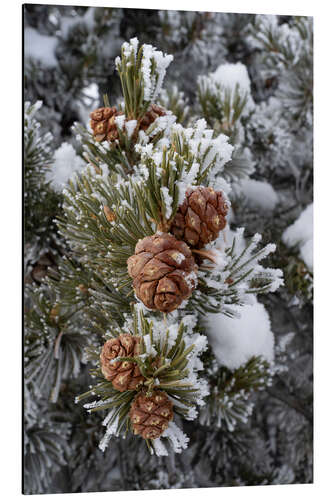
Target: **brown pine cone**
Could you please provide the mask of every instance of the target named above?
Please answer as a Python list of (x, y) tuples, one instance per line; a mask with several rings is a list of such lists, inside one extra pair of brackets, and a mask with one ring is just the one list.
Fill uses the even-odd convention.
[(34, 283), (41, 284), (43, 279), (46, 277), (50, 269), (57, 270), (56, 259), (52, 252), (46, 252), (41, 255), (37, 262), (33, 264), (30, 272), (25, 277), (25, 283)]
[(91, 119), (90, 123), (91, 129), (92, 127), (94, 137), (96, 141), (100, 142), (106, 139), (111, 142), (119, 139), (119, 136), (115, 120), (116, 117), (123, 114), (122, 112), (118, 112), (116, 107), (102, 107), (97, 109), (90, 114)]
[(185, 241), (189, 246), (198, 249), (217, 238), (219, 233), (226, 225), (226, 216), (228, 212), (228, 205), (222, 191), (215, 191), (210, 187), (199, 187), (195, 189), (189, 189), (186, 193), (185, 200), (179, 208), (173, 221), (170, 231), (177, 239)]
[(166, 114), (165, 110), (161, 107), (155, 104), (152, 104), (148, 111), (145, 114), (140, 122), (139, 129), (142, 130), (146, 131), (151, 124), (160, 116), (165, 116)]
[(173, 418), (173, 405), (165, 392), (159, 391), (154, 391), (152, 396), (148, 397), (145, 392), (140, 392), (133, 401), (129, 414), (133, 429), (134, 434), (138, 434), (145, 439), (155, 439), (161, 436), (164, 431), (168, 427), (169, 423)]
[(112, 382), (113, 387), (121, 392), (128, 390), (135, 390), (144, 380), (144, 379), (137, 364), (126, 361), (117, 361), (111, 364), (110, 361), (118, 357), (133, 357), (140, 354), (140, 337), (133, 336), (129, 334), (121, 334), (119, 337), (108, 340), (103, 346), (100, 357), (101, 370), (105, 378)]
[(149, 309), (156, 309), (163, 312), (170, 312), (178, 308), (182, 301), (188, 298), (196, 287), (196, 280), (197, 266), (189, 248), (184, 242), (177, 240), (174, 236), (164, 233), (156, 233), (155, 235), (144, 238), (137, 243), (134, 254), (127, 261), (129, 274), (133, 279), (133, 286), (137, 296)]

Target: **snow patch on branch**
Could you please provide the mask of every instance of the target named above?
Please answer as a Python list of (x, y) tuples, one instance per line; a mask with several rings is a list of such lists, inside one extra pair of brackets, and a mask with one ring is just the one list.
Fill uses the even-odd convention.
[(82, 171), (86, 164), (82, 158), (77, 155), (72, 145), (65, 142), (54, 152), (54, 163), (50, 167), (46, 174), (46, 180), (50, 183), (52, 188), (56, 191), (61, 191), (67, 184), (69, 180), (76, 173)]
[(271, 327), (269, 316), (264, 306), (255, 299), (254, 305), (246, 305), (238, 308), (240, 316), (239, 318), (230, 318), (222, 314), (207, 314), (205, 321), (207, 328), (207, 335), (217, 361), (221, 364), (232, 370), (238, 368), (249, 360), (253, 356), (261, 356), (271, 364), (274, 359), (274, 337)]
[(52, 68), (57, 66), (58, 62), (55, 55), (55, 50), (58, 44), (58, 38), (50, 36), (42, 35), (34, 28), (29, 27), (24, 30), (24, 37), (25, 41), (24, 48), (25, 56), (26, 58), (30, 57), (39, 61), (48, 68)]
[(240, 182), (240, 188), (244, 197), (251, 206), (265, 210), (273, 211), (278, 203), (279, 199), (277, 194), (271, 184), (265, 181), (260, 181), (253, 179), (245, 179)]
[(283, 242), (289, 247), (297, 246), (299, 249), (301, 258), (303, 259), (308, 268), (312, 271), (313, 269), (313, 203), (305, 208), (296, 221), (285, 230), (282, 237)]

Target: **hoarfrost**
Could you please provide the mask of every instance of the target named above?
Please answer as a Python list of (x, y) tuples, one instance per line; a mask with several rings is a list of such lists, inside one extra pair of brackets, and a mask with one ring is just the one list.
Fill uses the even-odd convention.
[(162, 436), (168, 438), (172, 445), (175, 453), (181, 453), (183, 449), (184, 451), (188, 446), (189, 439), (184, 433), (174, 422), (170, 422), (168, 428), (163, 432)]
[(168, 220), (171, 217), (172, 213), (172, 206), (173, 200), (169, 193), (169, 189), (166, 187), (162, 187), (160, 190), (162, 196), (163, 202), (165, 206), (165, 216)]

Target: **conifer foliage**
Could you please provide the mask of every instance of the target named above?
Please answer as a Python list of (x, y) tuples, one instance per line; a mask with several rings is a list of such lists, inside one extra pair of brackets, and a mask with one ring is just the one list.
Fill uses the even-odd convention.
[[(85, 103), (84, 119), (73, 124), (73, 137), (64, 142), (59, 134), (52, 149), (52, 136), (40, 128), (34, 116), (41, 104), (26, 104), (25, 133), (26, 248), (27, 276), (31, 276), (52, 245), (52, 260), (39, 281), (27, 279), (24, 347), (25, 353), (25, 493), (34, 493), (232, 485), (235, 477), (242, 484), (297, 482), (302, 461), (311, 462), (311, 448), (299, 452), (291, 476), (264, 454), (272, 454), (272, 439), (264, 435), (270, 418), (276, 434), (282, 432), (290, 411), (297, 411), (296, 434), (311, 420), (302, 402), (295, 402), (294, 386), (303, 362), (309, 368), (312, 342), (307, 338), (307, 354), (299, 354), (294, 373), (286, 375), (290, 344), (298, 354), (301, 348), (292, 334), (280, 335), (273, 346), (276, 317), (268, 318), (273, 303), (278, 301), (287, 323), (290, 275), (284, 282), (286, 244), (281, 247), (285, 221), (273, 224), (276, 201), (270, 192), (262, 220), (258, 220), (260, 201), (267, 193), (261, 186), (271, 184), (271, 169), (256, 169), (256, 158), (269, 156), (284, 138), (281, 129), (275, 129), (276, 137), (267, 142), (268, 120), (256, 127), (271, 101), (255, 102), (246, 66), (239, 62), (210, 66), (211, 72), (200, 76), (192, 95), (195, 105), (190, 112), (187, 98), (175, 84), (163, 86), (179, 71), (179, 56), (186, 53), (185, 41), (165, 37), (175, 56), (167, 54), (157, 28), (157, 47), (134, 38), (123, 42), (113, 64), (119, 78), (118, 95), (105, 91), (104, 82), (95, 80), (103, 91), (103, 102)], [(277, 50), (281, 52), (278, 66), (281, 76), (277, 97), (286, 103), (293, 99), (287, 84), (292, 67), (305, 78), (306, 51), (300, 42), (311, 43), (310, 22), (300, 20), (284, 31), (261, 16), (240, 22), (249, 49), (255, 45), (253, 66), (273, 68)], [(81, 11), (82, 25), (75, 23), (75, 16), (62, 27), (62, 44), (74, 45), (73, 36), (86, 29), (95, 67), (105, 67), (100, 44), (107, 33), (115, 37), (121, 11), (98, 8)], [(222, 39), (227, 53), (228, 23), (239, 23), (234, 15), (221, 15), (219, 26), (210, 15), (193, 17), (188, 13), (174, 13), (174, 21), (159, 14), (157, 24), (161, 32), (170, 24), (196, 27), (191, 35), (191, 57), (201, 59), (195, 45), (211, 50)], [(281, 123), (292, 122), (297, 140), (308, 133), (312, 99), (307, 94), (306, 107), (300, 106), (303, 80), (299, 80), (294, 113), (290, 107), (279, 110)], [(301, 161), (276, 166), (285, 182), (290, 172), (301, 199), (309, 199), (309, 182), (301, 185)], [(313, 271), (307, 265), (307, 277), (292, 289), (301, 290), (295, 324), (301, 321), (303, 302), (310, 299), (309, 278)], [(90, 77), (90, 59), (75, 67), (75, 83), (81, 79), (84, 87)], [(64, 64), (59, 47), (50, 60), (55, 75)], [(28, 75), (40, 70), (41, 59), (36, 66), (36, 52), (30, 50)], [(260, 44), (273, 54), (257, 61), (256, 55)], [(284, 191), (280, 199), (287, 214), (293, 214)], [(277, 413), (270, 417), (265, 405), (270, 397), (275, 402), (269, 406)], [(198, 472), (203, 463), (209, 472), (205, 482)], [(266, 463), (267, 470), (251, 469), (251, 464)], [(230, 470), (230, 456), (243, 456)], [(291, 443), (284, 442), (278, 452), (282, 455)], [(41, 187), (39, 200), (35, 198), (35, 185)], [(27, 19), (36, 24), (32, 8)], [(49, 200), (54, 201), (50, 225)], [(70, 484), (65, 471), (75, 474)], [(296, 57), (290, 57), (294, 46), (298, 47)], [(207, 28), (215, 27), (211, 40)], [(37, 225), (33, 215), (42, 214)], [(53, 240), (42, 237), (50, 231)], [(162, 476), (167, 463), (169, 474)], [(264, 94), (264, 84), (256, 83)], [(259, 190), (258, 200), (251, 190)], [(120, 463), (114, 478), (112, 470)], [(309, 391), (303, 396), (312, 400)]]

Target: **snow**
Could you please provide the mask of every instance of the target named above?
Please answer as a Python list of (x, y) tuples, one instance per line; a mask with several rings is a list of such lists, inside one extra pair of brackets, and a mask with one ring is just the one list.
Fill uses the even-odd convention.
[(35, 28), (27, 27), (24, 32), (25, 50), (25, 58), (30, 57), (39, 61), (46, 66), (50, 68), (57, 66), (58, 62), (55, 56), (55, 51), (58, 41), (56, 37), (41, 35)]
[(162, 435), (163, 437), (167, 437), (171, 442), (173, 446), (174, 450), (175, 453), (179, 453), (184, 449), (186, 449), (188, 445), (189, 439), (177, 425), (172, 421), (169, 424), (168, 428), (166, 429)]
[(145, 352), (150, 355), (155, 356), (157, 355), (157, 351), (156, 350), (152, 344), (151, 339), (149, 334), (148, 334), (144, 336), (143, 335), (143, 340), (145, 347)]
[(104, 420), (103, 425), (107, 426), (107, 429), (104, 435), (99, 444), (99, 448), (104, 452), (107, 447), (110, 440), (113, 435), (118, 437), (119, 433), (117, 431), (119, 421), (118, 416), (110, 423), (109, 423), (112, 418), (114, 418), (115, 409), (112, 409)]
[[(144, 85), (144, 102), (154, 102), (160, 93), (167, 68), (173, 59), (173, 55), (166, 55), (159, 51), (154, 46), (145, 43), (142, 47), (142, 54), (141, 69), (140, 67)], [(132, 53), (135, 61), (139, 43), (137, 38), (132, 38), (129, 43), (125, 42), (122, 46), (122, 51), (124, 62), (128, 67), (132, 65), (131, 55)], [(122, 64), (120, 59), (118, 56), (115, 61), (116, 67), (121, 71)], [(154, 64), (154, 71), (152, 75), (153, 62)]]
[(90, 116), (91, 110), (97, 108), (99, 103), (99, 94), (98, 87), (96, 83), (92, 83), (82, 89), (82, 96), (83, 94), (82, 101), (77, 101), (77, 105), (79, 112), (80, 118), (82, 123), (86, 124), (86, 128), (89, 129), (90, 120)]
[(181, 264), (181, 262), (183, 262), (186, 258), (184, 254), (179, 252), (174, 252), (172, 255), (173, 259), (178, 263), (176, 264)]
[(208, 76), (204, 75), (199, 76), (198, 82), (202, 92), (208, 91), (210, 94), (215, 95), (223, 101), (225, 98), (225, 92), (226, 90), (230, 91), (230, 97), (232, 102), (237, 89), (240, 96), (243, 98), (247, 96), (246, 104), (241, 114), (246, 115), (255, 108), (254, 102), (251, 95), (251, 83), (246, 66), (239, 62), (235, 63), (227, 63), (219, 66), (214, 73), (210, 73)]
[[(299, 30), (295, 26), (291, 27), (286, 23), (279, 24), (277, 16), (273, 15), (256, 15), (255, 25), (256, 27), (255, 37), (252, 33), (247, 37), (247, 41), (251, 46), (260, 50), (267, 47), (267, 34), (269, 34), (269, 39), (274, 40), (276, 45), (280, 47), (287, 48), (288, 52), (288, 57), (293, 56), (293, 60), (288, 64), (292, 65), (296, 64), (301, 56), (306, 46), (304, 43), (304, 39)], [(271, 63), (269, 63), (274, 66), (274, 72), (284, 67), (284, 62), (285, 58), (283, 50), (274, 52), (271, 56)]]
[(268, 182), (264, 181), (260, 181), (253, 179), (245, 179), (240, 182), (240, 188), (245, 198), (249, 205), (258, 208), (265, 210), (272, 211), (276, 206), (279, 200), (277, 194), (273, 188)]
[(137, 125), (137, 120), (128, 120), (127, 122), (126, 120), (125, 126), (128, 138), (130, 139), (132, 136), (135, 129)]
[(295, 222), (285, 230), (282, 236), (283, 242), (289, 247), (298, 246), (301, 258), (303, 259), (308, 268), (312, 271), (313, 269), (313, 203), (308, 205)]
[[(166, 69), (173, 60), (173, 55), (164, 55), (161, 51), (157, 51), (153, 46), (145, 44), (143, 46), (143, 54), (141, 67), (144, 84), (144, 100), (154, 102), (158, 96), (162, 88), (163, 81), (166, 73)], [(151, 73), (152, 65), (153, 60), (155, 65), (155, 72), (154, 77)]]
[(168, 451), (163, 441), (167, 440), (171, 445), (173, 449), (174, 453), (181, 453), (188, 445), (189, 439), (177, 425), (171, 420), (167, 429), (163, 433), (160, 438), (153, 440), (152, 445), (152, 452), (155, 452), (156, 456), (168, 456)]
[(251, 94), (251, 84), (246, 66), (239, 62), (233, 64), (232, 63), (228, 63), (220, 65), (212, 75), (214, 81), (220, 84), (224, 87), (234, 90), (237, 84), (238, 84), (240, 92), (243, 96), (246, 93)]
[(85, 24), (91, 32), (94, 27), (94, 14), (95, 10), (93, 7), (89, 7), (82, 17), (76, 14), (75, 16), (62, 16), (61, 21), (61, 33), (64, 39), (67, 37), (69, 32), (72, 28), (74, 26), (80, 23), (85, 23)]
[(165, 215), (166, 219), (169, 219), (171, 217), (172, 213), (172, 208), (173, 200), (169, 193), (169, 189), (166, 187), (162, 187), (161, 186), (160, 191), (164, 205), (165, 205)]
[(83, 99), (84, 101), (87, 106), (91, 106), (91, 101), (96, 102), (94, 101), (98, 101), (99, 97), (99, 92), (98, 85), (95, 83), (90, 83), (87, 87), (83, 88), (82, 92), (85, 96)]
[(168, 452), (165, 446), (161, 440), (161, 438), (158, 438), (153, 441), (153, 445), (156, 456), (168, 456)]
[(182, 322), (186, 328), (187, 330), (187, 332), (192, 333), (193, 329), (195, 328), (197, 323), (197, 319), (196, 314), (188, 314), (182, 318)]
[[(205, 296), (206, 303), (217, 312), (229, 316), (236, 316), (240, 314), (239, 306), (247, 304), (252, 306), (255, 293), (266, 293), (276, 291), (283, 283), (283, 274), (281, 270), (263, 267), (259, 262), (276, 250), (275, 244), (270, 244), (258, 249), (258, 244), (261, 239), (261, 234), (256, 234), (245, 242), (244, 237), (244, 228), (237, 228), (236, 232), (229, 231), (226, 236), (226, 242), (221, 236), (207, 248), (215, 254), (215, 262), (199, 269), (197, 278), (208, 287), (219, 292), (214, 296)], [(194, 298), (198, 300), (204, 299), (199, 288), (194, 293)], [(231, 279), (231, 284), (227, 282)], [(254, 285), (255, 281), (259, 285)]]
[(253, 356), (261, 356), (271, 364), (274, 358), (274, 337), (271, 327), (269, 316), (264, 306), (255, 299), (254, 305), (245, 305), (242, 307), (238, 307), (240, 318), (230, 318), (222, 314), (207, 314), (205, 321), (207, 326), (207, 334), (210, 344), (218, 362), (231, 370), (236, 369), (245, 363)]
[(184, 277), (186, 282), (189, 287), (195, 286), (196, 287), (198, 282), (198, 278), (196, 273), (193, 271), (192, 271)]
[(193, 163), (188, 168), (183, 170), (182, 177), (176, 183), (179, 195), (179, 205), (183, 202), (187, 188), (196, 184), (196, 179), (199, 173), (207, 170), (210, 184), (214, 185), (218, 182), (218, 189), (222, 188), (225, 195), (230, 191), (230, 187), (228, 183), (220, 177), (225, 165), (231, 158), (233, 147), (228, 141), (228, 137), (221, 133), (216, 139), (212, 139), (213, 131), (207, 128), (207, 124), (204, 118), (196, 121), (192, 127), (184, 128), (179, 124), (173, 124), (169, 132), (171, 137), (177, 136), (177, 140), (181, 143), (186, 151), (188, 147), (189, 153), (193, 154)]
[(76, 153), (72, 145), (65, 142), (55, 151), (54, 158), (54, 163), (50, 167), (46, 175), (46, 180), (50, 183), (52, 188), (56, 191), (61, 191), (65, 187), (69, 180), (75, 172), (80, 172), (86, 164), (82, 158), (76, 155)]
[(123, 129), (125, 121), (125, 115), (120, 115), (115, 118), (115, 122), (118, 128), (121, 130)]
[(143, 54), (141, 68), (143, 76), (144, 86), (144, 97), (145, 101), (149, 101), (151, 97), (152, 92), (151, 79), (151, 62), (153, 49), (151, 45), (145, 45), (143, 49)]

